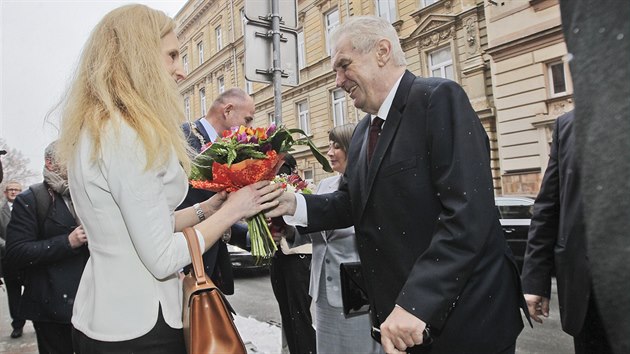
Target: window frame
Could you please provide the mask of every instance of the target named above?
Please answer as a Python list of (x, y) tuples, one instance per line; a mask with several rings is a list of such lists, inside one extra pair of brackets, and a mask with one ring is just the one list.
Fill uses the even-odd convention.
[(223, 48), (222, 34), (222, 30), (221, 25), (220, 25), (215, 28), (215, 30), (216, 48), (217, 52), (221, 51)]
[(190, 97), (188, 96), (184, 98), (184, 108), (185, 118), (188, 120), (192, 119), (191, 118), (191, 114)]
[(207, 108), (206, 91), (204, 86), (202, 89), (201, 87), (199, 91), (200, 99), (200, 104), (201, 114), (205, 116), (205, 115), (207, 112)]
[(421, 0), (422, 7), (427, 7), (436, 3), (440, 1), (441, 0)]
[(201, 41), (197, 43), (197, 47), (198, 55), (199, 65), (202, 65), (204, 61), (204, 46), (203, 41)]
[(244, 37), (246, 25), (247, 19), (245, 15), (245, 9), (244, 7), (240, 9), (241, 23), (241, 29), (242, 31), (241, 33)]
[(302, 30), (297, 33), (298, 65), (298, 69), (302, 69), (306, 67), (306, 55), (305, 42), (304, 31)]
[[(393, 0), (375, 0), (375, 4), (377, 15), (377, 16), (385, 18), (391, 23), (395, 22), (397, 18), (397, 2)], [(385, 15), (381, 13), (381, 4), (382, 4), (386, 2), (388, 6), (386, 6), (387, 12)]]
[[(450, 45), (446, 46), (440, 47), (427, 52), (427, 61), (428, 73), (430, 77), (438, 77), (451, 80), (456, 81), (455, 62), (453, 59), (453, 53), (452, 49)], [(433, 55), (444, 50), (448, 50), (451, 59), (434, 65), (433, 61)], [(446, 74), (446, 69), (449, 65), (451, 69), (452, 78), (448, 78)], [(434, 76), (433, 71), (440, 68), (440, 76)]]
[[(549, 96), (551, 98), (559, 97), (564, 96), (570, 94), (571, 90), (569, 79), (569, 75), (568, 66), (564, 60), (560, 59), (549, 62), (546, 64), (547, 74), (547, 81)], [(552, 67), (557, 65), (562, 65), (562, 78), (564, 82), (564, 91), (559, 92), (555, 92), (555, 81), (552, 70)]]
[(186, 54), (182, 55), (182, 63), (185, 74), (189, 74), (189, 63), (188, 56), (189, 55)]
[[(302, 179), (310, 184), (314, 184), (314, 181), (315, 173), (312, 167), (310, 168), (308, 168), (299, 170), (300, 174), (302, 175)], [(307, 176), (307, 173), (310, 174), (310, 177)]]
[[(306, 135), (311, 135), (310, 126), (311, 125), (310, 118), (309, 105), (307, 99), (303, 99), (303, 100), (296, 102), (296, 107), (298, 127), (303, 131), (304, 131)], [(305, 109), (301, 108), (305, 107)]]
[(273, 124), (277, 125), (276, 119), (275, 116), (275, 112), (271, 111), (273, 112), (268, 112), (267, 115), (268, 119), (268, 123), (269, 125)]
[[(347, 114), (348, 116), (347, 107), (347, 103), (346, 94), (343, 89), (339, 88), (340, 89), (335, 89), (331, 91), (331, 95), (332, 105), (331, 103), (332, 110), (333, 126), (336, 127), (345, 124), (347, 121)], [(335, 98), (335, 93), (341, 93), (342, 96), (339, 98)], [(341, 107), (340, 108), (341, 117), (338, 117), (337, 114), (338, 110), (337, 107)]]
[(219, 95), (225, 92), (225, 83), (224, 76), (221, 76), (217, 78), (217, 87), (218, 93)]
[[(340, 25), (340, 14), (338, 8), (334, 8), (326, 12), (324, 17), (325, 23), (325, 28), (326, 52), (329, 56), (331, 53), (331, 49), (330, 36), (333, 30)], [(337, 17), (337, 22), (333, 23), (330, 22), (330, 16), (334, 13)]]

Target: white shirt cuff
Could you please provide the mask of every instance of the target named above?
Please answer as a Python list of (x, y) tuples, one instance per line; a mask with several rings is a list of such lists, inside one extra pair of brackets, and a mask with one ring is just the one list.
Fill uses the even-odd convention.
[(306, 204), (304, 196), (298, 193), (294, 194), (296, 201), (296, 209), (294, 215), (283, 215), (284, 222), (288, 225), (305, 227), (308, 226), (308, 217)]

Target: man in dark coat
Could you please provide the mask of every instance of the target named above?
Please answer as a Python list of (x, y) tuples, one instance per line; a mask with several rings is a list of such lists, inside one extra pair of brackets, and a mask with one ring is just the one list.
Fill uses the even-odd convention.
[(575, 353), (607, 353), (611, 352), (592, 289), (592, 285), (589, 262), (587, 256), (582, 200), (580, 188), (580, 172), (575, 153), (575, 140), (573, 132), (573, 111), (558, 117), (555, 126), (548, 165), (534, 207), (529, 233), (522, 275), (523, 288), (531, 317), (537, 322), (542, 323), (541, 315), (547, 317), (549, 313), (549, 302), (551, 291), (551, 279), (555, 268), (561, 319), (563, 330), (574, 337)]
[(336, 73), (336, 84), (348, 93), (357, 107), (368, 113), (357, 125), (348, 152), (347, 182), (337, 192), (321, 195), (282, 195), (280, 207), (266, 215), (288, 214), (287, 223), (308, 226), (303, 232), (341, 228), (354, 224), (364, 276), (376, 326), (380, 326), (380, 338), (385, 352), (480, 353), (514, 353), (516, 339), (523, 327), (519, 307), (526, 309), (515, 262), (503, 236), (495, 206), (487, 135), (462, 88), (455, 82), (438, 78), (420, 78), (408, 71), (396, 31), (386, 20), (376, 17), (352, 17), (339, 27), (331, 39), (333, 69)]
[[(232, 127), (242, 125), (249, 126), (253, 120), (255, 109), (254, 101), (246, 92), (238, 88), (232, 88), (219, 95), (213, 103), (205, 116), (191, 123), (185, 123), (182, 128), (189, 144), (196, 152), (200, 152), (206, 144), (216, 140), (224, 130), (228, 130)], [(218, 242), (202, 255), (206, 272), (210, 275), (217, 286), (226, 294), (234, 294), (232, 266), (226, 244), (232, 234), (236, 237), (245, 238), (246, 228), (236, 223), (228, 233), (224, 234), (223, 242)], [(189, 187), (189, 191), (184, 201), (178, 206), (177, 210), (189, 207), (206, 200), (212, 196), (214, 192)], [(237, 237), (236, 233), (241, 233)]]
[(11, 220), (7, 228), (7, 245), (6, 263), (9, 268), (24, 271), (24, 289), (19, 308), (19, 315), (32, 321), (35, 329), (39, 352), (44, 353), (73, 354), (71, 320), (74, 300), (83, 270), (89, 257), (86, 234), (76, 219), (70, 196), (65, 172), (58, 166), (53, 157), (54, 143), (46, 147), (44, 175), (44, 182), (30, 187), (15, 199)]
[(596, 300), (613, 349), (617, 353), (630, 353), (630, 301), (628, 261), (630, 254), (630, 150), (630, 120), (627, 115), (630, 110), (630, 1), (560, 0), (562, 26), (571, 59), (570, 63), (575, 99), (575, 136), (580, 143), (576, 148), (581, 165), (582, 188), (581, 195), (583, 202), (588, 255)]

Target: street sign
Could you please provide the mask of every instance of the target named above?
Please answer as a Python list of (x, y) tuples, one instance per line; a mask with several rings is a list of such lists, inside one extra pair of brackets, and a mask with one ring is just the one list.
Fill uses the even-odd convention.
[[(271, 18), (267, 16), (272, 15), (272, 7), (271, 0), (245, 0), (245, 15), (248, 20), (259, 22), (267, 22), (271, 23)], [(277, 0), (279, 4), (279, 14), (281, 18), (280, 26), (293, 29), (297, 28), (297, 9), (296, 0)]]
[[(273, 83), (273, 51), (271, 35), (271, 30), (267, 24), (253, 21), (247, 21), (245, 27), (245, 34), (244, 38), (245, 46), (245, 75), (247, 80), (266, 83)], [(297, 32), (281, 28), (280, 55), (282, 74), (281, 84), (289, 86), (297, 86), (299, 82), (299, 77), (297, 47)]]

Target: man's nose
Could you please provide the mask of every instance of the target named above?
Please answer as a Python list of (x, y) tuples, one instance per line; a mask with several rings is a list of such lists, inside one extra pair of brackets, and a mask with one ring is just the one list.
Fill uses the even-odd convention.
[(338, 71), (337, 73), (336, 71), (336, 79), (335, 84), (336, 82), (336, 87), (343, 87), (343, 85), (345, 81), (345, 75), (342, 73)]

